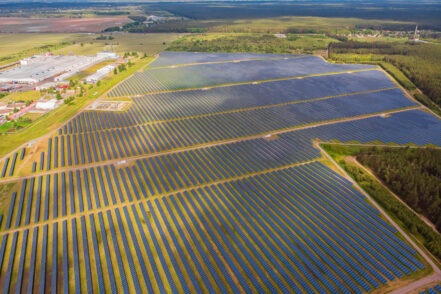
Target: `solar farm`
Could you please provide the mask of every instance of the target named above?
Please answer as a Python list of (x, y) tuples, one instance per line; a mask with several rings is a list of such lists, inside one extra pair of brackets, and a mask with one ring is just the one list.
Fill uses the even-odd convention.
[[(122, 101), (131, 105), (120, 111), (84, 110), (70, 120), (55, 133), (23, 147), (0, 161), (0, 184), (10, 185), (7, 201), (0, 213), (0, 289), (1, 293), (229, 293), (274, 292), (293, 293), (362, 293), (385, 289), (391, 284), (426, 270), (429, 265), (419, 251), (349, 178), (338, 170), (322, 151), (316, 142), (337, 142), (380, 145), (441, 146), (441, 120), (409, 96), (377, 66), (328, 63), (319, 57), (304, 55), (228, 54), (165, 52), (144, 69), (118, 85), (101, 97), (102, 101)], [(436, 293), (441, 289), (437, 286), (425, 293)]]

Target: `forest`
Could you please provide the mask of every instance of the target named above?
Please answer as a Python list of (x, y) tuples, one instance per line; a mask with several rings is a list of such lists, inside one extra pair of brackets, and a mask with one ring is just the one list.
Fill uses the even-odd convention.
[(405, 150), (392, 148), (387, 148), (383, 149), (369, 149), (361, 151), (357, 158), (359, 162), (368, 167), (393, 191), (398, 195), (410, 206), (420, 213), (424, 215), (433, 222), (439, 231), (441, 231), (441, 150), (431, 149), (413, 149), (409, 148)]
[(286, 34), (286, 38), (278, 38), (272, 34), (200, 34), (196, 35), (186, 35), (177, 40), (170, 45), (166, 50), (173, 51), (208, 52), (242, 52), (265, 53), (312, 53), (317, 50), (326, 50), (329, 43), (336, 40), (323, 34), (306, 35)]
[[(439, 232), (441, 225), (441, 150), (437, 149), (370, 147), (359, 147), (335, 145), (324, 145), (325, 150), (339, 162), (346, 170), (360, 185), (371, 196), (387, 211), (408, 230), (419, 238), (428, 249), (439, 258), (441, 258), (441, 236)], [(353, 156), (363, 165), (367, 167), (392, 191), (417, 212), (423, 215), (437, 227), (438, 232), (428, 225), (419, 217), (393, 196), (376, 181), (359, 167), (347, 160), (341, 159), (347, 156)]]
[(441, 44), (408, 41), (410, 42), (387, 42), (383, 41), (369, 42), (364, 42), (349, 40), (342, 42), (336, 43), (331, 43), (329, 47), (329, 54), (330, 58), (336, 61), (353, 62), (370, 62), (377, 63), (382, 61), (391, 63), (407, 76), (420, 90), (439, 106), (441, 105)]

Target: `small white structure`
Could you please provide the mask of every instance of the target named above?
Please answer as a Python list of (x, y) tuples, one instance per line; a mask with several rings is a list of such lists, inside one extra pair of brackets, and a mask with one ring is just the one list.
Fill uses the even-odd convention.
[(37, 109), (44, 110), (51, 110), (55, 109), (56, 106), (58, 101), (56, 99), (52, 99), (50, 100), (42, 101), (38, 101), (36, 104), (35, 108)]
[(275, 37), (284, 39), (288, 37), (284, 34), (274, 34)]
[(105, 51), (97, 53), (97, 57), (100, 58), (107, 60), (110, 59), (117, 59), (118, 57), (118, 56), (115, 52), (111, 51)]
[(100, 80), (106, 76), (116, 68), (116, 66), (114, 65), (108, 65), (98, 70), (93, 74), (87, 77), (86, 78), (86, 83), (95, 83)]
[(45, 83), (36, 87), (35, 88), (36, 91), (45, 90), (47, 90), (53, 87), (55, 88), (57, 85), (57, 83), (53, 82), (47, 82), (49, 83)]

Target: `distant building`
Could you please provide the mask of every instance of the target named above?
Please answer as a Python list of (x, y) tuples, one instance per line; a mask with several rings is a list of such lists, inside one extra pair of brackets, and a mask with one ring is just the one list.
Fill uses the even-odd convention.
[(284, 39), (288, 37), (284, 34), (274, 34), (275, 37)]
[(3, 84), (5, 85), (0, 85), (0, 91), (7, 92), (9, 92), (19, 87), (16, 86), (18, 85), (8, 84)]
[(38, 91), (43, 90), (47, 90), (53, 87), (56, 87), (57, 85), (57, 83), (53, 82), (47, 82), (49, 83), (45, 83), (34, 88), (34, 90)]
[(8, 108), (21, 108), (26, 106), (26, 103), (20, 102), (15, 102), (10, 104), (9, 103)]
[(38, 101), (35, 106), (36, 109), (45, 110), (52, 110), (56, 108), (58, 101), (59, 100), (53, 99), (49, 100), (43, 101)]
[(97, 57), (102, 58), (107, 60), (110, 59), (117, 59), (118, 57), (118, 56), (115, 52), (111, 51), (105, 51), (97, 53)]
[(95, 83), (97, 82), (106, 76), (113, 71), (116, 67), (113, 65), (108, 65), (98, 70), (93, 74), (87, 77), (86, 79), (86, 83)]
[(157, 22), (162, 20), (164, 18), (159, 16), (153, 15), (151, 15), (147, 17), (147, 21)]
[(70, 90), (66, 90), (65, 94), (68, 95), (75, 95), (76, 93), (77, 92), (73, 89), (68, 89)]
[(4, 109), (0, 109), (0, 115), (7, 116), (9, 116), (13, 111), (10, 109), (6, 108)]
[(21, 66), (10, 69), (0, 72), (0, 83), (8, 83), (31, 84), (38, 83), (49, 79), (55, 77), (54, 79), (56, 82), (65, 80), (92, 66), (105, 60), (118, 58), (115, 52), (101, 52), (94, 56), (67, 56), (61, 55), (53, 56), (37, 55), (29, 58), (25, 58), (20, 61)]

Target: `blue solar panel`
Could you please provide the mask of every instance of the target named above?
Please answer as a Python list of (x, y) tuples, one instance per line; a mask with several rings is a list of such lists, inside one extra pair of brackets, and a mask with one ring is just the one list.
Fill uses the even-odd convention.
[(23, 160), (24, 158), (26, 149), (24, 148), (22, 148), (21, 151), (20, 156), (20, 160)]
[[(130, 252), (130, 248), (128, 242), (123, 225), (123, 223), (118, 208), (116, 208), (115, 211), (118, 223), (118, 226), (120, 230), (120, 235), (123, 242), (124, 247), (131, 274), (132, 280), (133, 281), (136, 293), (142, 293), (141, 286), (140, 288), (139, 281), (132, 256)], [(112, 222), (111, 218), (108, 223)], [(109, 216), (110, 212), (108, 212)]]
[(19, 153), (14, 153), (13, 160), (12, 158), (11, 166), (9, 172), (9, 176), (13, 176), (14, 170), (15, 170), (15, 166), (18, 154)]
[(81, 228), (82, 232), (83, 248), (83, 252), (85, 268), (86, 276), (86, 290), (89, 294), (91, 292), (93, 288), (92, 284), (92, 280), (90, 264), (89, 250), (87, 234), (86, 225), (84, 216), (81, 216)]
[[(110, 254), (110, 252), (106, 231), (102, 214), (102, 212), (98, 213), (99, 224), (100, 222), (101, 239), (104, 249), (107, 267), (107, 271), (109, 272), (109, 276), (111, 287), (112, 293), (115, 293), (117, 291), (114, 271), (113, 270)], [(124, 271), (120, 271), (119, 274), (122, 281), (127, 284), (127, 282), (125, 276)], [(116, 251), (113, 253), (117, 254), (118, 248), (115, 244), (115, 240), (114, 239), (114, 244)], [(109, 219), (109, 223), (111, 227), (112, 226), (111, 221), (111, 219)]]
[(4, 284), (4, 288), (3, 293), (9, 293), (9, 291), (11, 284), (11, 280), (13, 272), (13, 267), (14, 265), (16, 248), (17, 244), (18, 232), (13, 233), (13, 240), (11, 246), (9, 257), (9, 261)]
[(23, 207), (25, 195), (26, 187), (27, 183), (27, 179), (24, 179), (22, 183), (22, 187), (21, 188), (19, 204), (17, 212), (16, 221), (15, 227), (19, 227), (21, 222), (22, 216)]
[(58, 271), (58, 223), (54, 223), (53, 225), (53, 229), (52, 236), (53, 236), (52, 243), (52, 262), (51, 283), (50, 288), (51, 290), (51, 294), (56, 294), (58, 285), (57, 281)]
[(77, 227), (77, 223), (76, 219), (72, 219), (72, 250), (74, 261), (74, 269), (75, 289), (75, 294), (80, 294), (81, 292), (80, 268), (80, 265), (78, 251), (78, 246)]
[(43, 229), (43, 236), (42, 249), (41, 260), (40, 273), (39, 292), (40, 294), (44, 294), (45, 292), (46, 278), (46, 274), (47, 254), (47, 249), (48, 229), (48, 225), (45, 225)]
[(34, 190), (34, 186), (35, 178), (31, 178), (29, 188), (27, 204), (26, 215), (25, 221), (25, 225), (28, 225), (30, 221), (32, 204), (33, 194)]
[[(136, 253), (138, 259), (138, 263), (141, 268), (142, 273), (144, 280), (145, 285), (147, 286), (147, 290), (150, 294), (154, 292), (148, 274), (147, 269), (145, 265), (146, 264), (143, 258), (139, 244), (136, 235), (135, 231), (133, 227), (127, 207), (123, 208), (127, 226), (128, 226), (129, 230), (132, 240), (132, 244), (134, 245)], [(110, 212), (109, 211), (108, 214), (108, 218), (110, 214)]]
[(47, 160), (47, 167), (47, 171), (49, 171), (51, 167), (51, 158), (52, 150), (51, 152), (52, 148), (52, 138), (49, 138), (48, 143)]
[(16, 285), (15, 290), (15, 294), (20, 294), (21, 292), (22, 287), (24, 270), (24, 266), (26, 254), (26, 249), (28, 238), (28, 236), (29, 230), (25, 230), (23, 234), (21, 251), (19, 263), (18, 273), (15, 285)]
[[(103, 276), (101, 261), (99, 256), (100, 256), (99, 250), (96, 230), (95, 223), (93, 215), (89, 215), (90, 221), (91, 231), (94, 250), (94, 255), (93, 259), (95, 260), (96, 269), (97, 271), (96, 273), (98, 281), (99, 292), (100, 294), (104, 294), (105, 290)], [(84, 230), (83, 232), (83, 238), (84, 236)]]
[(31, 252), (30, 262), (28, 276), (27, 289), (26, 293), (28, 294), (32, 294), (33, 293), (34, 283), (34, 279), (36, 264), (37, 246), (38, 236), (38, 232), (39, 228), (35, 227), (33, 231), (32, 251)]

